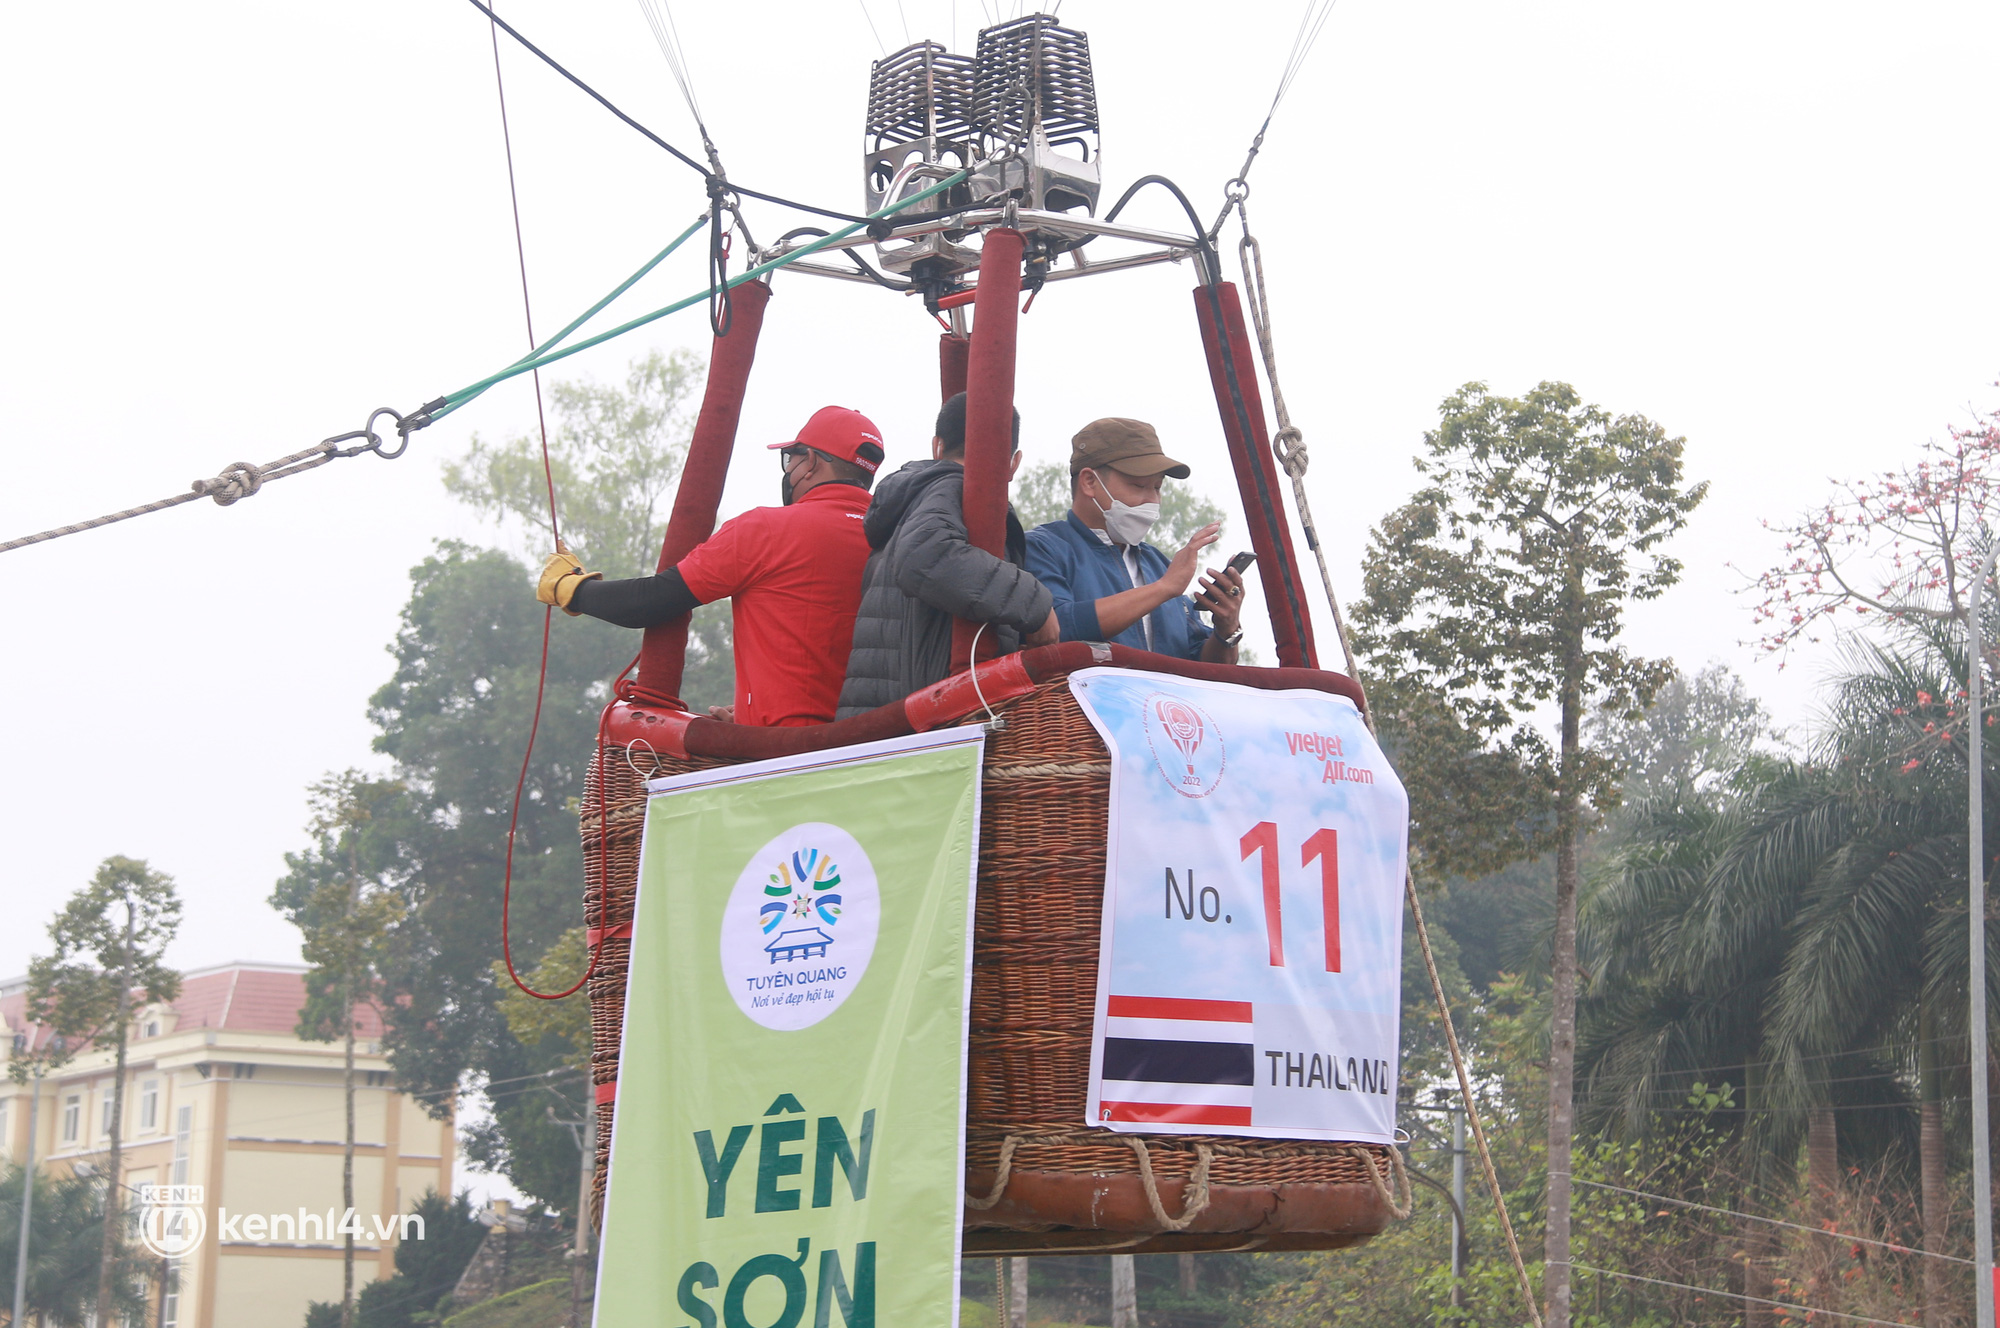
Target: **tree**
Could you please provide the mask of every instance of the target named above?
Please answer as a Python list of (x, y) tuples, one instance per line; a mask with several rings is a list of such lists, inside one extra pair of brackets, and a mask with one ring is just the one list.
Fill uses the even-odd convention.
[[(1905, 1055), (1869, 1057), (1881, 1078), (1911, 1076), (1918, 1085), (1920, 1207), (1927, 1250), (1942, 1250), (1947, 1216), (1944, 1106), (1948, 1081), (1963, 1082), (1970, 980), (1965, 930), (1966, 768), (1964, 697), (1954, 689), (1967, 664), (1964, 647), (1947, 623), (1907, 624), (1900, 649), (1853, 641), (1846, 649), (1848, 668), (1836, 681), (1829, 726), (1822, 740), (1824, 822), (1838, 832), (1815, 844), (1779, 844), (1794, 870), (1811, 876), (1774, 994), (1771, 1045), (1780, 1087), (1815, 1110), (1826, 1155), (1833, 1151), (1833, 1118), (1814, 1071), (1853, 1047), (1899, 1046)], [(1926, 1323), (1942, 1323), (1946, 1316), (1941, 1268), (1928, 1268), (1926, 1276)], [(1994, 786), (1995, 754), (1987, 753), (1983, 818), (1992, 823), (2000, 793)], [(1833, 1183), (1823, 1156), (1812, 1188), (1823, 1196)]]
[[(33, 1176), (32, 1216), (30, 1220), (30, 1257), (22, 1310), (47, 1328), (81, 1328), (88, 1322), (103, 1322), (106, 1316), (91, 1317), (102, 1291), (101, 1266), (106, 1208), (100, 1204), (95, 1179), (79, 1175), (59, 1179), (36, 1172)], [(15, 1166), (0, 1176), (0, 1263), (0, 1304), (13, 1304), (23, 1191), (31, 1172)], [(126, 1258), (115, 1264), (109, 1301), (124, 1322), (137, 1322), (146, 1309), (137, 1260)]]
[[(446, 542), (412, 574), (415, 587), (395, 646), (396, 674), (371, 700), (377, 750), (393, 758), (406, 794), (381, 812), (364, 834), (364, 850), (395, 857), (407, 910), (394, 931), (385, 1041), (397, 1079), (443, 1118), (466, 1075), (512, 1083), (545, 1067), (505, 1027), (491, 965), (498, 954), (508, 826), (535, 696), (541, 621), (527, 568), (507, 554)], [(609, 680), (629, 657), (628, 634), (595, 620), (579, 619), (551, 637), (540, 731), (519, 804), (513, 863), (510, 936), (514, 962), (525, 973), (580, 916), (583, 870), (575, 818)], [(524, 1161), (538, 1150), (525, 1138), (503, 1156)], [(570, 1201), (566, 1190), (548, 1195), (520, 1179), (516, 1183), (554, 1204)], [(558, 991), (582, 975), (580, 966), (561, 978)], [(394, 842), (371, 851), (366, 844), (376, 835)]]
[[(1989, 598), (1980, 623), (1988, 652), (1976, 661), (1943, 634), (1971, 624), (1970, 595), (1994, 536), (1986, 520), (2000, 482), (2000, 417), (1976, 413), (1972, 425), (1948, 429), (1948, 442), (1927, 441), (1912, 464), (1840, 485), (1823, 506), (1782, 526), (1787, 561), (1758, 577), (1758, 620), (1767, 625), (1760, 644), (1780, 653), (1801, 640), (1814, 641), (1843, 618), (1885, 620), (1900, 638), (1916, 642), (1926, 686), (1912, 676), (1911, 659), (1880, 656), (1881, 674), (1905, 676), (1888, 687), (1862, 685), (1863, 710), (1875, 712), (1855, 731), (1873, 751), (1860, 756), (1860, 769), (1873, 769), (1883, 754), (1882, 741), (1893, 738), (1903, 775), (1919, 774), (1961, 747), (1967, 723), (1993, 724), (1993, 717), (1970, 715), (1966, 700), (1976, 667), (1983, 682), (1992, 665), (1993, 617)], [(1931, 1097), (1933, 1075), (1925, 1075), (1925, 1238), (1928, 1247), (1941, 1238), (1943, 1222), (1941, 1110)], [(1924, 857), (1899, 854), (1900, 862), (1870, 868), (1860, 844), (1846, 879), (1863, 895), (1871, 894), (1851, 872), (1877, 876), (1876, 886), (1931, 892), (1915, 875), (1948, 872), (1947, 863), (1925, 859), (1949, 851), (1949, 838), (1935, 842)], [(1917, 1027), (1917, 1042), (1932, 1049), (1943, 1008), (1934, 984), (1928, 984)], [(1811, 998), (1795, 983), (1791, 1028), (1801, 1028), (1805, 1009), (1826, 1013), (1824, 986)], [(1950, 802), (1949, 790), (1939, 789), (1923, 805), (1940, 813)], [(1970, 814), (1962, 791), (1956, 803), (1961, 819)], [(1926, 947), (1947, 944), (1946, 936), (1926, 936)], [(1833, 1123), (1828, 1115), (1819, 1132), (1830, 1139)], [(1858, 699), (1852, 677), (1846, 699)], [(1960, 779), (1971, 773), (1959, 757)]]
[(116, 1302), (119, 1260), (121, 1161), (125, 1074), (133, 998), (147, 1005), (174, 999), (180, 990), (180, 976), (161, 959), (179, 924), (181, 907), (172, 878), (149, 867), (145, 861), (115, 856), (102, 862), (90, 884), (76, 892), (48, 928), (54, 952), (31, 961), (27, 994), (28, 1018), (47, 1025), (69, 1045), (111, 1037), (115, 1055), (103, 1195), (104, 1221), (95, 1305), (108, 1306)]
[(1757, 620), (1766, 625), (1760, 644), (1779, 652), (1800, 641), (1813, 641), (1841, 619), (1884, 615), (1900, 621), (1964, 621), (1968, 593), (1984, 550), (1983, 524), (2000, 487), (2000, 417), (1982, 413), (1970, 426), (1950, 428), (1947, 442), (1926, 442), (1913, 464), (1837, 486), (1835, 495), (1819, 508), (1775, 528), (1784, 538), (1785, 562), (1757, 577)]
[[(464, 1191), (449, 1199), (429, 1189), (410, 1209), (423, 1220), (424, 1239), (403, 1241), (395, 1248), (395, 1275), (368, 1283), (357, 1298), (354, 1317), (357, 1328), (413, 1328), (437, 1323), (443, 1316), (441, 1309), (489, 1230), (473, 1215), (469, 1195)], [(304, 1328), (335, 1328), (340, 1321), (340, 1306), (325, 1302), (311, 1302), (308, 1309)]]
[(1712, 662), (1693, 676), (1677, 670), (1655, 694), (1644, 713), (1636, 717), (1615, 709), (1595, 711), (1585, 722), (1586, 741), (1616, 763), (1625, 796), (1682, 788), (1702, 796), (1726, 794), (1729, 780), (1741, 772), (1752, 756), (1782, 739), (1763, 703), (1749, 694), (1741, 678), (1720, 662)]
[[(319, 887), (358, 875), (403, 905), (376, 948), (386, 1049), (398, 1081), (441, 1117), (450, 1113), (465, 1077), (513, 1086), (552, 1063), (511, 1033), (496, 1004), (509, 979), (495, 977), (510, 817), (536, 695), (543, 621), (529, 566), (507, 552), (446, 540), (417, 568), (393, 650), (395, 673), (369, 700), (377, 750), (395, 761), (394, 785), (374, 788), (366, 819), (295, 857), (273, 903), (304, 910)], [(685, 458), (689, 403), (701, 377), (687, 357), (655, 354), (634, 362), (623, 386), (563, 382), (551, 388), (556, 424), (549, 446), (567, 542), (612, 576), (644, 573), (656, 562), (664, 515), (659, 509)], [(631, 635), (585, 618), (564, 622), (550, 635), (540, 729), (519, 799), (509, 912), (512, 958), (524, 973), (541, 962), (578, 914), (583, 865), (574, 821), (609, 681), (632, 656)], [(506, 527), (534, 565), (547, 550), (546, 503), (538, 438), (522, 434), (495, 445), (480, 441), (445, 473), (448, 492)], [(543, 1114), (507, 1111), (511, 1089), (495, 1089), (495, 1126), (467, 1140), (525, 1190), (559, 1207), (574, 1204), (575, 1148)], [(696, 711), (733, 699), (733, 664), (726, 604), (698, 610), (682, 695)], [(560, 973), (559, 990), (581, 974), (581, 963)]]
[[(675, 484), (685, 460), (694, 421), (689, 409), (705, 375), (690, 353), (653, 351), (629, 364), (624, 390), (586, 381), (554, 383), (548, 391), (558, 426), (549, 439), (549, 466), (566, 544), (589, 566), (613, 578), (647, 575), (656, 568), (666, 525), (660, 502)], [(473, 509), (510, 527), (533, 566), (549, 554), (549, 484), (543, 472), (539, 437), (521, 433), (493, 445), (474, 435), (467, 456), (444, 467), (446, 490)], [(701, 606), (692, 615), (682, 694), (696, 712), (733, 700), (732, 614), (727, 602)]]
[[(1546, 1284), (1551, 1328), (1569, 1325), (1569, 1170), (1575, 1042), (1577, 853), (1592, 808), (1615, 800), (1614, 769), (1582, 741), (1581, 722), (1592, 708), (1640, 709), (1667, 678), (1666, 666), (1634, 658), (1615, 644), (1627, 602), (1656, 598), (1679, 577), (1680, 563), (1657, 550), (1705, 496), (1706, 484), (1682, 488), (1683, 442), (1640, 415), (1616, 416), (1583, 403), (1572, 386), (1545, 382), (1520, 399), (1497, 397), (1475, 382), (1447, 398), (1417, 466), (1429, 483), (1374, 530), (1364, 564), (1365, 602), (1356, 608), (1364, 649), (1392, 678), (1447, 697), (1464, 727), (1546, 769), (1553, 790), (1557, 857), (1548, 1130), (1549, 1205)], [(1552, 762), (1532, 713), (1553, 699), (1560, 733)]]
[[(586, 1119), (593, 1101), (588, 1074), (592, 1045), (589, 1006), (582, 998), (548, 1002), (521, 993), (507, 978), (503, 964), (492, 965), (502, 1016), (510, 1033), (524, 1050), (522, 1065), (529, 1077), (488, 1092), (493, 1101), (494, 1121), (467, 1133), (467, 1154), (514, 1179), (518, 1186), (587, 1227), (588, 1217), (581, 1195), (582, 1167), (579, 1143), (594, 1145), (594, 1138), (580, 1141), (563, 1122)], [(587, 932), (579, 927), (570, 929), (549, 948), (538, 967), (523, 977), (538, 990), (561, 990), (572, 984), (588, 962)]]
[[(343, 1212), (354, 1208), (356, 1010), (362, 1003), (381, 1011), (383, 990), (394, 963), (387, 947), (408, 906), (385, 867), (396, 863), (395, 845), (370, 832), (382, 812), (394, 813), (405, 790), (397, 781), (367, 779), (354, 769), (327, 777), (312, 787), (310, 831), (316, 842), (306, 853), (286, 855), (290, 870), (269, 901), (304, 933), (303, 954), (311, 966), (306, 976), (307, 1002), (299, 1013), (298, 1034), (306, 1040), (343, 1042), (343, 1090), (345, 1113), (343, 1156)], [(353, 1328), (354, 1229), (344, 1222), (344, 1260), (340, 1328)]]

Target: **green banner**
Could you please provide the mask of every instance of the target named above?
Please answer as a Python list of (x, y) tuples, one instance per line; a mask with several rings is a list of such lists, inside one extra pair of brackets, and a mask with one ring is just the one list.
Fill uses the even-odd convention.
[(596, 1324), (737, 1328), (942, 1328), (955, 1325), (963, 1175), (963, 1093), (982, 731), (964, 728), (656, 781), (647, 810), (599, 1271)]

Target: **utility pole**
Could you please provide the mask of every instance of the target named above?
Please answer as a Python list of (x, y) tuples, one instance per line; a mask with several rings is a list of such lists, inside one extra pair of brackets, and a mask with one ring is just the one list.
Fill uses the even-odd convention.
[(1452, 1196), (1454, 1201), (1453, 1224), (1454, 1229), (1451, 1268), (1452, 1283), (1451, 1302), (1454, 1308), (1463, 1308), (1466, 1241), (1464, 1218), (1466, 1199), (1466, 1167), (1465, 1112), (1462, 1104), (1450, 1107), (1452, 1132)]
[(595, 1116), (595, 1087), (586, 1075), (584, 1124), (579, 1137), (581, 1164), (575, 1238), (572, 1254), (573, 1264), (571, 1277), (570, 1328), (582, 1328), (589, 1316), (588, 1263), (591, 1201), (597, 1130)]
[(572, 1262), (569, 1328), (584, 1328), (590, 1310), (588, 1251), (589, 1247), (590, 1213), (596, 1132), (594, 1087), (586, 1077), (584, 1088), (586, 1094), (584, 1118), (579, 1122), (559, 1117), (552, 1106), (545, 1109), (548, 1120), (569, 1129), (580, 1150), (580, 1176), (577, 1206), (576, 1231), (570, 1257)]
[(1983, 683), (1984, 645), (1980, 611), (1981, 594), (2000, 554), (2000, 543), (1989, 536), (1989, 546), (1968, 594), (1968, 859), (1970, 938), (1970, 1026), (1975, 1244), (1975, 1289), (1978, 1328), (1995, 1328), (1995, 1287), (1992, 1210), (1986, 970), (1986, 857), (1983, 839)]
[[(25, 1288), (29, 1255), (33, 1186), (35, 1175), (35, 1149), (37, 1137), (41, 1074), (39, 1065), (30, 1084), (30, 1103), (25, 1161), (22, 1171), (23, 1189), (11, 1323), (16, 1326), (24, 1323)], [(17, 1038), (15, 1044), (17, 1053), (24, 1047), (25, 1039)]]

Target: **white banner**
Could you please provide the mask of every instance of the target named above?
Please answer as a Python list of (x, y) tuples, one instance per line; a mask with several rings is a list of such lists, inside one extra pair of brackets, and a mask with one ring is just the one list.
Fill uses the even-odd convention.
[(1072, 674), (1071, 689), (1110, 749), (1112, 760), (1107, 866), (1087, 1123), (1116, 1131), (1394, 1142), (1402, 923), (1408, 813), (1406, 793), (1351, 701), (1313, 690), (1271, 691), (1102, 667)]

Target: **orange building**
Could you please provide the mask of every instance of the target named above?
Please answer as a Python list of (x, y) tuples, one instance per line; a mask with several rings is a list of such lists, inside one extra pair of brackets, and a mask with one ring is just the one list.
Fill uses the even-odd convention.
[[(122, 1182), (131, 1205), (144, 1185), (201, 1185), (204, 1239), (163, 1278), (152, 1279), (148, 1323), (175, 1328), (265, 1328), (303, 1324), (308, 1301), (340, 1298), (344, 1236), (327, 1229), (326, 1216), (341, 1211), (344, 1122), (342, 1044), (305, 1041), (294, 1031), (305, 997), (304, 966), (237, 963), (186, 973), (178, 1000), (136, 1010), (131, 1024), (124, 1106)], [(372, 1009), (357, 1007), (355, 1207), (366, 1236), (357, 1238), (356, 1285), (394, 1274), (394, 1250), (403, 1228), (395, 1222), (428, 1189), (450, 1194), (456, 1143), (453, 1119), (434, 1120), (418, 1101), (390, 1086), (380, 1019)], [(37, 1166), (52, 1174), (87, 1174), (107, 1163), (114, 1053), (94, 1047), (40, 1081), (34, 1153)], [(17, 1164), (27, 1155), (31, 1090), (0, 1075), (0, 1157)], [(0, 1015), (9, 1034), (0, 1056), (47, 1043), (48, 1030), (25, 1020), (25, 978), (0, 983)]]

